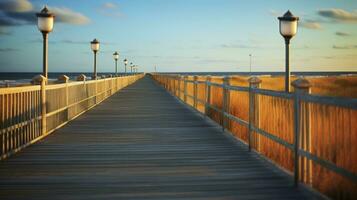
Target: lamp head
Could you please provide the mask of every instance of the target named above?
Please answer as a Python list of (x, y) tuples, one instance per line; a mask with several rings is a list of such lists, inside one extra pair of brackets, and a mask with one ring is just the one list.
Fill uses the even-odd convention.
[(41, 32), (46, 33), (52, 32), (54, 23), (54, 19), (55, 15), (50, 12), (49, 11), (47, 7), (46, 6), (40, 11), (42, 12), (36, 13), (36, 15), (38, 19), (38, 28)]
[(284, 16), (278, 17), (279, 21), (280, 34), (285, 38), (289, 39), (296, 35), (297, 31), (299, 17), (294, 16), (289, 10), (283, 15)]
[(116, 52), (114, 52), (113, 56), (114, 60), (118, 60), (119, 58), (119, 54), (116, 50)]
[(94, 39), (94, 40), (90, 42), (91, 46), (91, 49), (95, 52), (99, 51), (100, 43), (97, 39)]

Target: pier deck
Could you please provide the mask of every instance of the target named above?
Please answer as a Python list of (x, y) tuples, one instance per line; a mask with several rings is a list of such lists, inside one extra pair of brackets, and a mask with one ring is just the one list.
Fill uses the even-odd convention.
[(260, 157), (255, 153), (249, 153), (246, 146), (224, 135), (219, 127), (201, 116), (178, 101), (148, 77), (146, 77), (127, 87), (41, 141), (27, 148), (21, 152), (0, 163), (0, 199), (155, 199), (313, 199), (319, 199), (318, 195), (313, 194), (302, 187), (294, 188), (292, 178)]

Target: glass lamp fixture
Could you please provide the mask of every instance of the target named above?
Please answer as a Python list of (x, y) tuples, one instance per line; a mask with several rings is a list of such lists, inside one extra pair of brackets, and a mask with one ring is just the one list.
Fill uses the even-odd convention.
[(48, 33), (52, 31), (53, 30), (54, 22), (54, 14), (50, 13), (46, 6), (41, 10), (41, 12), (40, 13), (36, 13), (37, 19), (38, 17), (38, 21), (37, 25), (39, 30), (44, 33)]
[(296, 35), (297, 31), (299, 17), (295, 17), (289, 10), (281, 17), (278, 17), (280, 23), (279, 24), (280, 34), (285, 38), (291, 39), (292, 37)]
[(114, 52), (113, 56), (114, 60), (118, 60), (119, 58), (119, 54), (116, 50), (116, 52)]
[(92, 42), (91, 40), (91, 47), (92, 51), (96, 52), (99, 51), (100, 46), (100, 42), (96, 39), (95, 38)]

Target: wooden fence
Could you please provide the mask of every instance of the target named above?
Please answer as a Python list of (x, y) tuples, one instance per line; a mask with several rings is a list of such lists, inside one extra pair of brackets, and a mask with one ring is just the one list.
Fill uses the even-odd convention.
[(0, 151), (1, 159), (5, 159), (12, 154), (41, 139), (67, 123), (69, 121), (75, 118), (84, 112), (90, 109), (121, 89), (133, 83), (145, 75), (142, 74), (128, 76), (108, 78), (97, 80), (92, 80), (86, 81), (85, 76), (80, 76), (80, 81), (68, 82), (68, 77), (64, 76), (60, 77), (57, 84), (46, 84), (46, 79), (40, 76), (33, 80), (36, 85), (19, 87), (0, 88)]
[(293, 82), (294, 92), (290, 93), (260, 89), (261, 80), (257, 77), (250, 78), (247, 87), (230, 84), (233, 78), (229, 77), (220, 78), (207, 76), (203, 77), (162, 74), (152, 74), (153, 78), (181, 100), (208, 116), (220, 124), (223, 130), (227, 129), (239, 139), (247, 144), (249, 152), (252, 149), (268, 158), (278, 165), (293, 173), (294, 179), (294, 185), (298, 185), (299, 181), (308, 185), (335, 199), (352, 199), (357, 196), (357, 111), (357, 99), (353, 99), (311, 95), (309, 82), (305, 79), (298, 79)]

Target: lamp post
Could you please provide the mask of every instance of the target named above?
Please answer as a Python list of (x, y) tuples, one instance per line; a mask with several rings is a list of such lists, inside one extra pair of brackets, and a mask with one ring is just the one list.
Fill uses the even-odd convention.
[(113, 57), (115, 61), (115, 74), (117, 77), (117, 62), (119, 58), (119, 54), (116, 50), (116, 52), (114, 52)]
[(99, 50), (100, 44), (100, 42), (96, 39), (95, 39), (89, 43), (91, 43), (91, 48), (94, 53), (94, 68), (93, 77), (92, 77), (94, 80), (97, 79), (97, 75), (96, 62), (96, 55)]
[(132, 74), (133, 65), (132, 61), (130, 64), (131, 72)]
[(250, 77), (251, 75), (252, 69), (251, 71), (252, 64), (252, 54), (249, 54), (250, 60), (250, 69), (249, 67), (250, 71)]
[(297, 33), (297, 29), (298, 23), (299, 18), (294, 16), (289, 10), (281, 17), (278, 17), (279, 21), (279, 24), (280, 34), (284, 37), (285, 41), (285, 51), (286, 49), (285, 56), (286, 65), (285, 74), (285, 90), (286, 92), (290, 92), (290, 78), (289, 59), (289, 51), (290, 39)]
[(48, 75), (48, 33), (50, 33), (53, 29), (54, 22), (54, 18), (55, 16), (51, 13), (49, 11), (46, 6), (41, 10), (41, 12), (40, 13), (36, 13), (36, 15), (38, 19), (38, 29), (42, 32), (43, 38), (43, 75), (46, 79), (47, 81)]
[(127, 68), (128, 60), (126, 59), (123, 60), (125, 67), (125, 73), (127, 73)]

